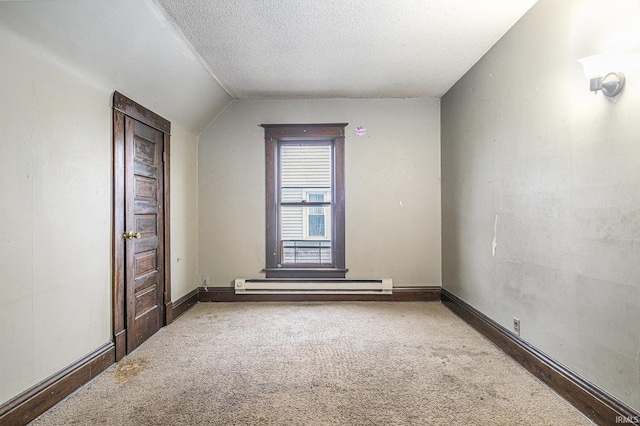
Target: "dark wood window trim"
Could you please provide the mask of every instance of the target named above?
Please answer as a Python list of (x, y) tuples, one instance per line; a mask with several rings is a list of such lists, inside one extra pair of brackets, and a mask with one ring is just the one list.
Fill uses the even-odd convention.
[[(345, 220), (344, 149), (345, 135), (344, 130), (348, 123), (332, 123), (330, 124), (261, 124), (265, 131), (266, 197), (266, 266), (264, 270), (267, 278), (344, 278), (348, 270), (345, 265)], [(333, 145), (333, 199), (331, 235), (332, 241), (332, 264), (325, 267), (310, 266), (279, 267), (280, 261), (279, 239), (278, 172), (278, 149), (279, 143), (293, 140), (313, 141), (330, 140)]]

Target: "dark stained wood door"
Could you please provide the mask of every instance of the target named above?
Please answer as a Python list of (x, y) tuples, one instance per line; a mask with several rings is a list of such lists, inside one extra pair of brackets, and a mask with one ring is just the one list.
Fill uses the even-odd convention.
[(171, 323), (173, 314), (171, 300), (170, 270), (169, 165), (170, 122), (119, 93), (115, 91), (113, 101), (113, 321), (113, 335), (117, 361), (132, 351), (164, 325)]
[(163, 133), (134, 119), (125, 117), (125, 232), (122, 237), (126, 240), (125, 254), (126, 262), (126, 285), (127, 352), (133, 350), (162, 327), (164, 316), (163, 308), (164, 276), (163, 230), (164, 219), (162, 202), (163, 174)]

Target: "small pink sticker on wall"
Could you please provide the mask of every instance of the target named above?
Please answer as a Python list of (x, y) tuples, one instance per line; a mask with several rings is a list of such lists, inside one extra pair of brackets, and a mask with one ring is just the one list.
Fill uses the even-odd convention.
[(362, 136), (366, 134), (366, 128), (362, 127), (364, 126), (359, 126), (357, 127), (356, 128), (356, 133), (358, 136)]

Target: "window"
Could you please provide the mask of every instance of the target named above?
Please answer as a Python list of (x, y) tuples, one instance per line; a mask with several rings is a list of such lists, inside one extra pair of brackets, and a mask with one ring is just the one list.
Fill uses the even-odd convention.
[(266, 265), (265, 270), (267, 278), (344, 278), (346, 273), (344, 250), (344, 128), (346, 124), (284, 125), (263, 125), (265, 129), (266, 165)]
[[(327, 239), (327, 225), (326, 221), (328, 208), (324, 204), (306, 209), (306, 220), (304, 220), (304, 224), (306, 224), (306, 232), (303, 233), (307, 239), (311, 239), (315, 238), (320, 239)], [(310, 203), (325, 203), (325, 193), (307, 193), (307, 197), (306, 200)]]

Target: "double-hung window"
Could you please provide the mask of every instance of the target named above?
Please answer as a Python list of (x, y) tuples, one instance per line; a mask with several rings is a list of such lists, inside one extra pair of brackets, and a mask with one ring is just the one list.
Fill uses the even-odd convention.
[(266, 163), (266, 265), (265, 270), (267, 278), (344, 278), (346, 272), (344, 254), (344, 128), (347, 124), (281, 125), (262, 124), (265, 129)]

